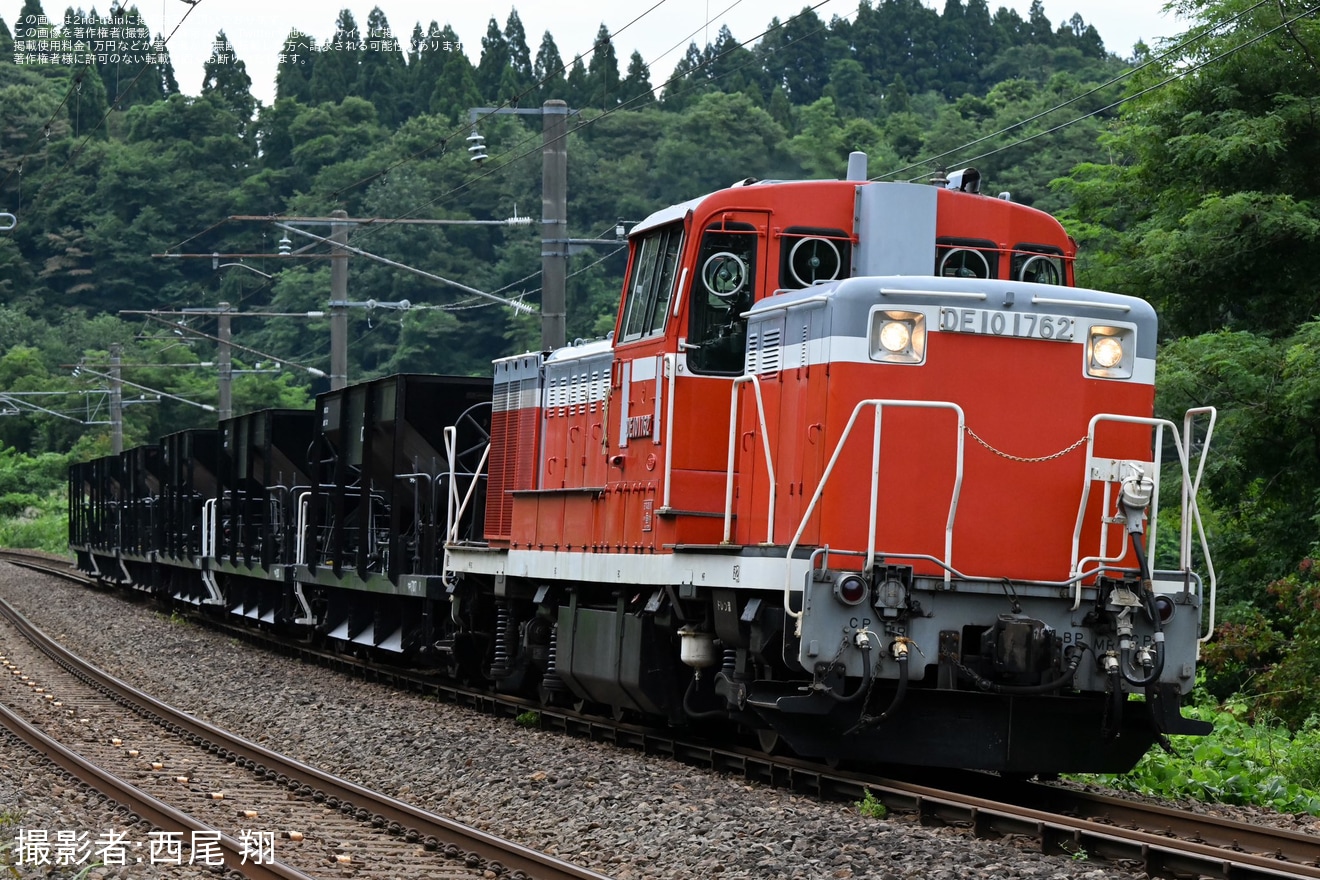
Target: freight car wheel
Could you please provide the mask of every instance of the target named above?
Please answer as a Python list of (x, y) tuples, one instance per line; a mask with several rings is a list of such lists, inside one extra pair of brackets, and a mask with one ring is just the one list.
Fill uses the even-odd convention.
[(771, 755), (784, 755), (789, 751), (778, 732), (773, 729), (757, 729), (756, 733), (759, 747), (764, 754)]

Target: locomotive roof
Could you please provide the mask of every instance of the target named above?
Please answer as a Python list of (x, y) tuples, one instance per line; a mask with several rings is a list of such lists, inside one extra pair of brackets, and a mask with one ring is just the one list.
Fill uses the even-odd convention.
[[(893, 190), (929, 190), (936, 191), (940, 188), (928, 184), (891, 181), (866, 181), (831, 179), (790, 180), (776, 179), (765, 179), (738, 183), (656, 211), (634, 226), (629, 232), (629, 237), (647, 232), (657, 227), (683, 219), (691, 212), (696, 211), (703, 203), (712, 198), (745, 187), (760, 186), (844, 185), (854, 187), (881, 187)], [(990, 195), (959, 193), (961, 197), (992, 199)], [(1020, 209), (1041, 213), (1039, 209), (1013, 202)]]

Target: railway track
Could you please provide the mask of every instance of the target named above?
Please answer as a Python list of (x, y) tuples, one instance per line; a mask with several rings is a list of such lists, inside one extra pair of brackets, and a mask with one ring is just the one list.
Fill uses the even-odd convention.
[[(537, 710), (541, 726), (662, 755), (826, 798), (855, 801), (868, 791), (892, 811), (912, 815), (923, 823), (961, 826), (980, 836), (1018, 836), (1036, 841), (1043, 852), (1065, 857), (1081, 853), (1159, 876), (1196, 876), (1244, 880), (1259, 878), (1320, 878), (1320, 843), (1311, 835), (1185, 812), (1166, 807), (1035, 783), (1015, 783), (983, 774), (939, 774), (940, 787), (897, 778), (831, 768), (748, 749), (722, 747), (675, 737), (672, 733), (563, 710), (548, 710), (521, 700), (461, 688), (417, 672), (395, 669), (277, 639), (266, 633), (225, 626), (228, 634), (324, 665), (336, 666), (370, 678), (434, 694), (457, 703), (508, 717)], [(51, 573), (76, 581), (86, 580), (58, 562)], [(15, 563), (50, 569), (49, 560), (22, 559)], [(922, 779), (929, 780), (932, 774), (920, 771)]]
[(177, 711), (86, 664), (36, 629), (6, 603), (0, 600), (0, 665), (0, 722), (64, 771), (84, 780), (129, 810), (129, 825), (143, 822), (190, 843), (204, 842), (210, 857), (252, 878), (304, 878), (325, 875), (453, 880), (501, 876), (516, 880), (603, 880), (603, 875), (448, 820), (285, 757)]

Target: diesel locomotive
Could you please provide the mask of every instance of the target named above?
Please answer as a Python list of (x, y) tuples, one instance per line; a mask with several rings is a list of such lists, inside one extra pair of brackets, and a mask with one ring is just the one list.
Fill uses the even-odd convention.
[(314, 412), (259, 411), (70, 469), (70, 543), (81, 567), (101, 578), (341, 647), (434, 666), (497, 691), (676, 725), (700, 725), (815, 758), (1034, 773), (1125, 770), (1166, 734), (1205, 732), (1179, 710), (1195, 679), (1199, 645), (1213, 630), (1215, 583), (1195, 500), (1214, 425), (1214, 410), (1193, 410), (1178, 424), (1153, 415), (1157, 317), (1144, 300), (1074, 286), (1075, 243), (1049, 214), (982, 192), (973, 168), (952, 174), (944, 186), (868, 182), (864, 155), (853, 154), (847, 180), (746, 182), (658, 211), (630, 231), (628, 264), (615, 329), (608, 338), (497, 359), (489, 378), (398, 375), (320, 394)]

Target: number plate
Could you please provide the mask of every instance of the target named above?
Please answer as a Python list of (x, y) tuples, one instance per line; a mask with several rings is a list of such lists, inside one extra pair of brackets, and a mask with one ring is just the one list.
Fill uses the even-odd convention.
[(939, 317), (939, 327), (940, 331), (1059, 341), (1073, 341), (1076, 329), (1076, 319), (1068, 316), (970, 308), (941, 307)]

